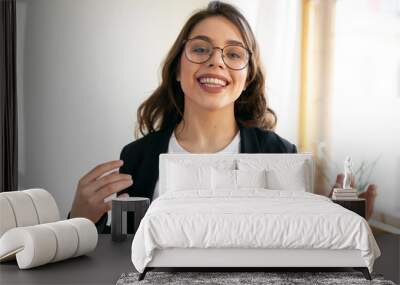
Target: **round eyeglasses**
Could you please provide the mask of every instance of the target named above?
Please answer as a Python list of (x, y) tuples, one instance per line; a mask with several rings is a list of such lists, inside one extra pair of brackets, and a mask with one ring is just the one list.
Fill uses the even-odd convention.
[(207, 62), (213, 54), (215, 48), (221, 50), (221, 56), (224, 63), (227, 67), (233, 70), (240, 70), (245, 68), (248, 64), (250, 59), (251, 53), (248, 49), (242, 46), (238, 45), (228, 45), (223, 48), (215, 47), (209, 42), (205, 40), (197, 38), (193, 38), (184, 41), (185, 47), (184, 52), (186, 57), (189, 61), (197, 64), (201, 64)]

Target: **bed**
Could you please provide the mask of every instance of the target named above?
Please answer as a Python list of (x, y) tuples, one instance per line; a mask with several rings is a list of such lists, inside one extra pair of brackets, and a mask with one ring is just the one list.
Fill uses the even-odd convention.
[(375, 259), (380, 256), (380, 252), (367, 221), (360, 216), (332, 202), (329, 198), (313, 193), (314, 164), (311, 154), (238, 154), (232, 155), (188, 154), (161, 154), (160, 158), (159, 197), (153, 201), (138, 228), (132, 243), (132, 263), (140, 273), (139, 280), (143, 279), (148, 271), (156, 268), (193, 267), (220, 268), (235, 268), (243, 272), (248, 268), (295, 267), (350, 267), (362, 271), (366, 279), (371, 279), (370, 274)]

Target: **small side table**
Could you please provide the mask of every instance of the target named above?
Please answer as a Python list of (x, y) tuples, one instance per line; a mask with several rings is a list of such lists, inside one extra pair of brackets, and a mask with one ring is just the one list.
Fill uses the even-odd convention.
[(112, 218), (111, 229), (112, 241), (124, 241), (127, 237), (127, 212), (134, 212), (134, 234), (139, 226), (141, 220), (144, 216), (150, 204), (150, 199), (141, 197), (125, 197), (123, 198), (116, 198), (112, 199)]
[(336, 203), (347, 209), (352, 211), (358, 214), (365, 219), (366, 215), (366, 200), (361, 198), (356, 198), (358, 199), (346, 200), (336, 200), (332, 199), (332, 202)]

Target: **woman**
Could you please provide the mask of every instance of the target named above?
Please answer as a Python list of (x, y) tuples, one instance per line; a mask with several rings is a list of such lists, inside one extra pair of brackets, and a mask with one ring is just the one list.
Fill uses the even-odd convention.
[[(209, 3), (207, 8), (196, 13), (187, 21), (168, 54), (162, 70), (162, 83), (156, 90), (138, 109), (138, 130), (145, 136), (123, 147), (119, 161), (112, 161), (99, 165), (80, 179), (71, 212), (71, 217), (86, 217), (95, 222), (100, 232), (107, 232), (105, 225), (110, 202), (105, 203), (103, 199), (112, 194), (146, 197), (153, 199), (157, 197), (158, 161), (160, 153), (293, 153), (297, 151), (295, 146), (271, 131), (276, 123), (276, 116), (267, 104), (264, 92), (264, 74), (261, 68), (258, 47), (253, 33), (248, 23), (241, 13), (231, 5), (216, 1)], [(133, 217), (128, 216), (128, 233), (132, 231), (132, 224), (129, 220)], [(120, 166), (120, 170), (104, 176), (104, 174)]]

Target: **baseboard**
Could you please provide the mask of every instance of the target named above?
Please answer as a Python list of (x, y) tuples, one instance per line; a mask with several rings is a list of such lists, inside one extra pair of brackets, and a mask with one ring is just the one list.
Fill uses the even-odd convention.
[(374, 219), (370, 219), (368, 222), (372, 229), (375, 234), (388, 233), (400, 235), (400, 228), (395, 227), (391, 225), (384, 223)]

